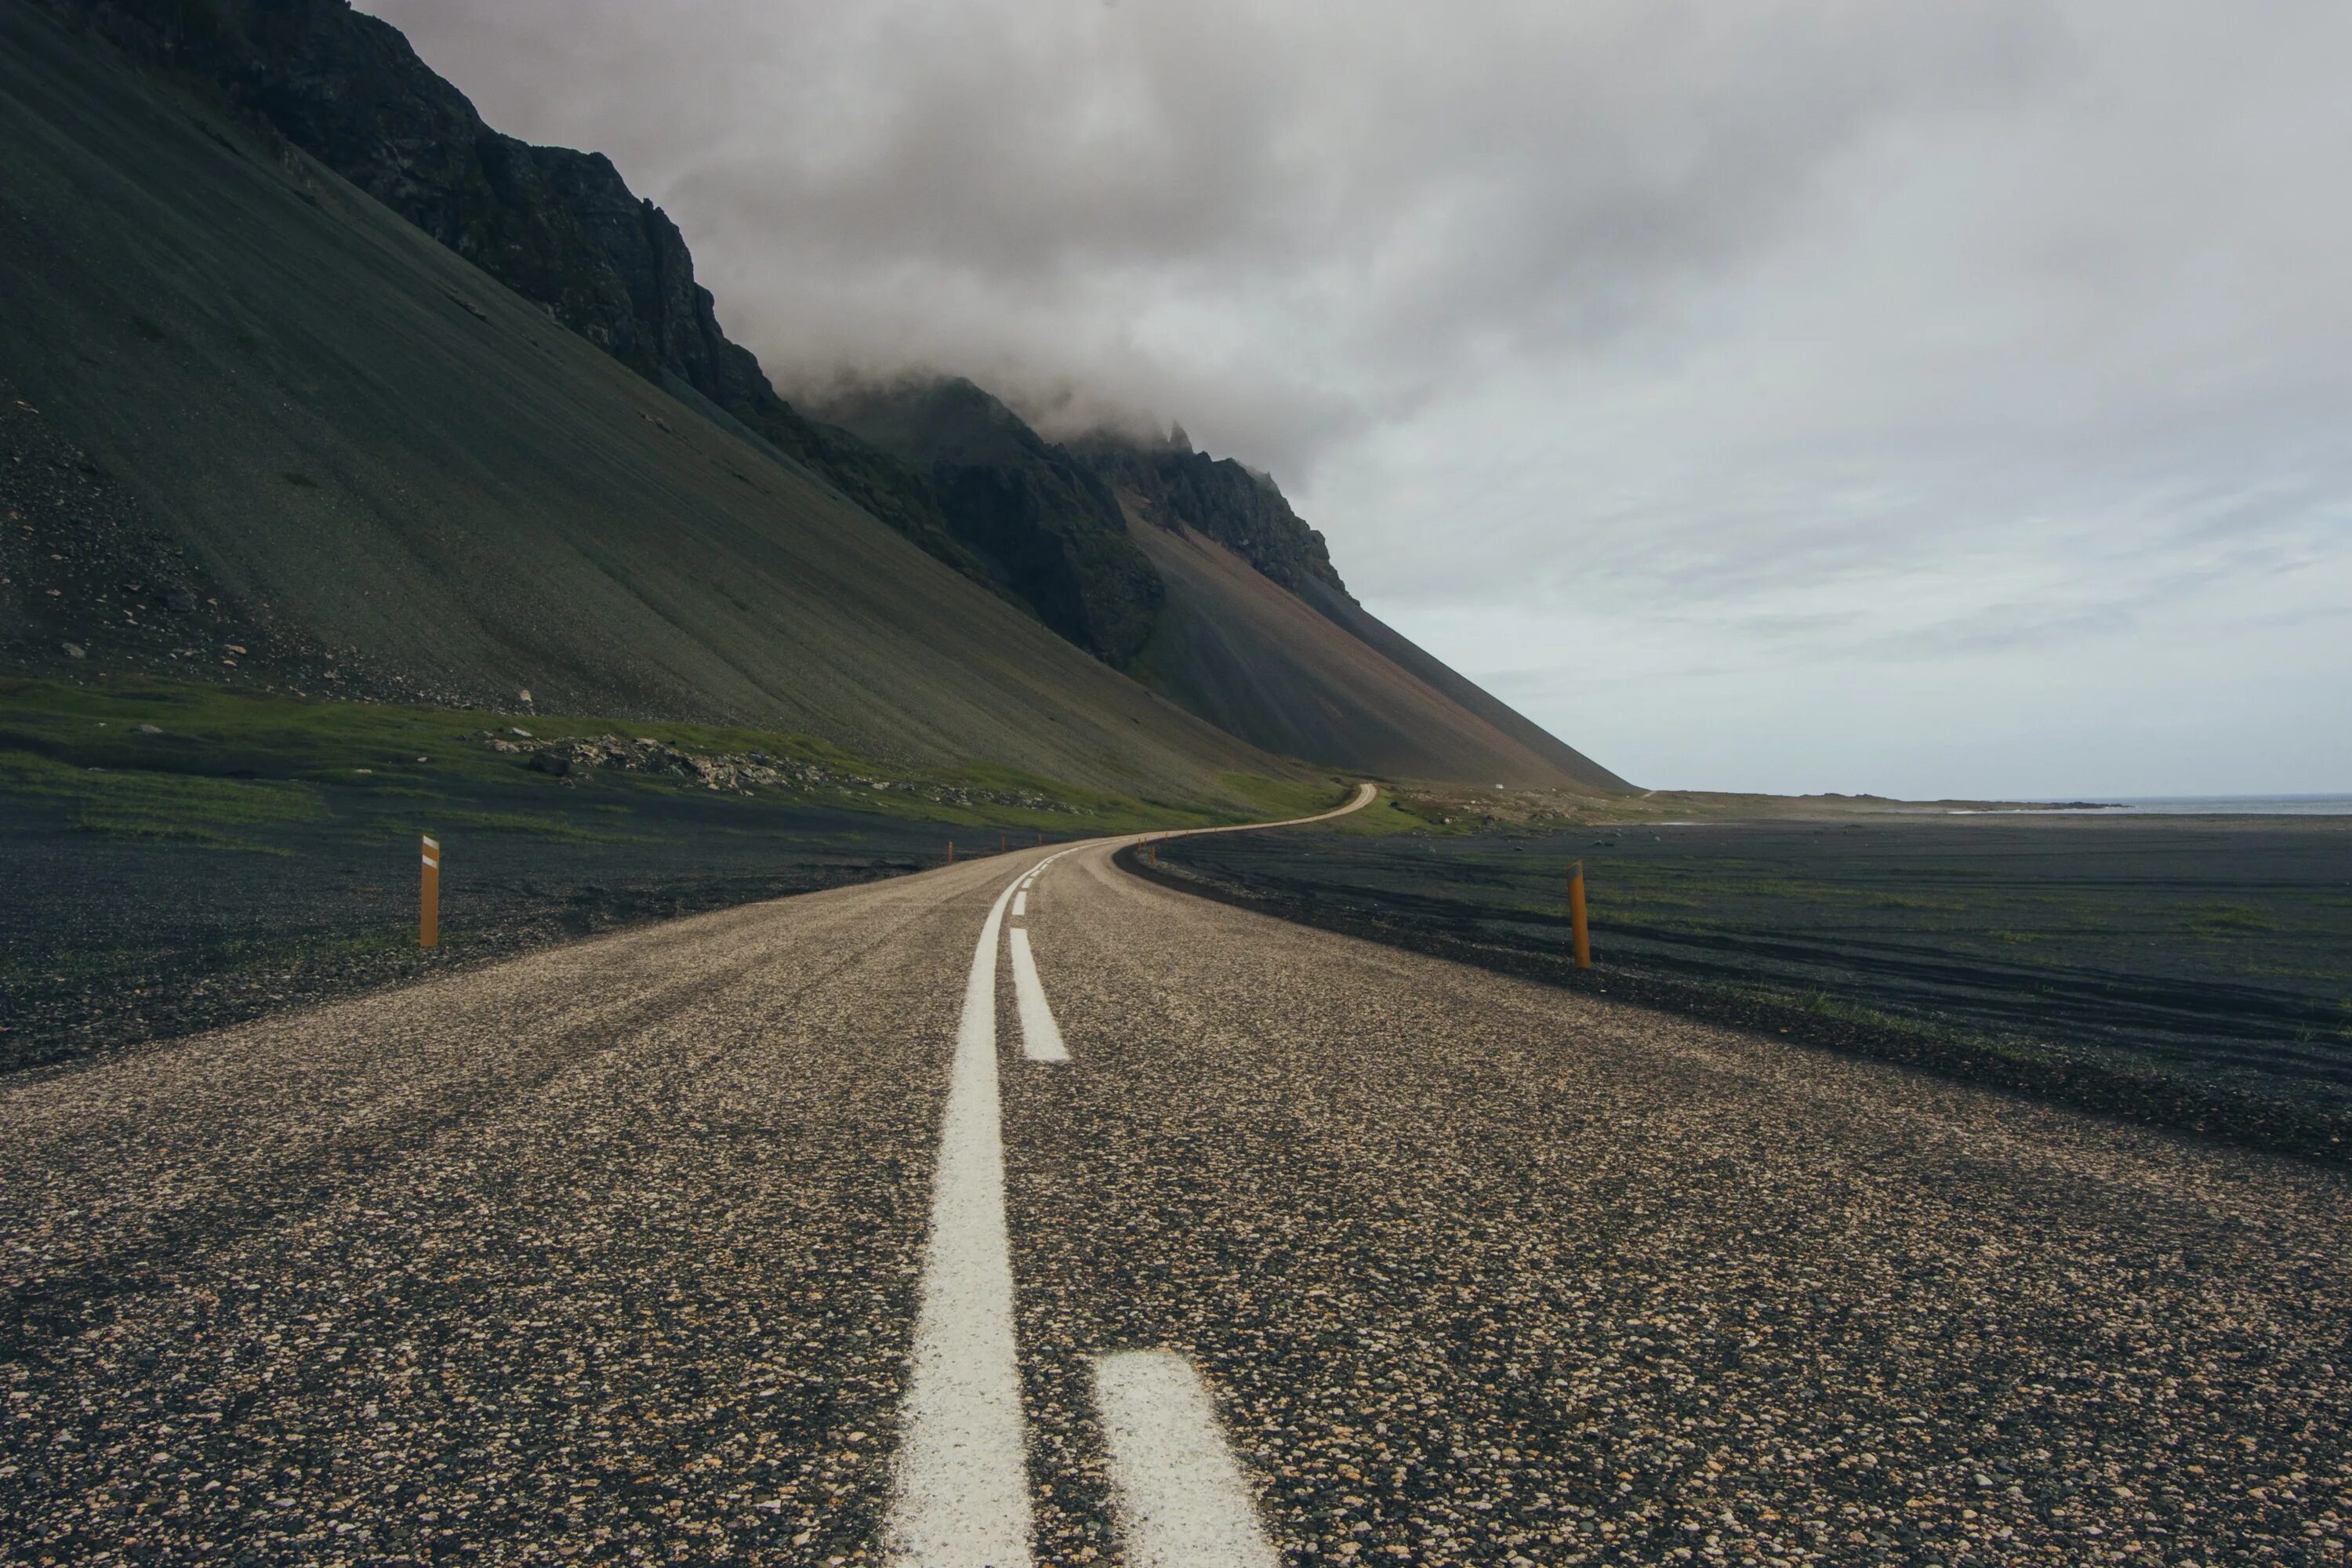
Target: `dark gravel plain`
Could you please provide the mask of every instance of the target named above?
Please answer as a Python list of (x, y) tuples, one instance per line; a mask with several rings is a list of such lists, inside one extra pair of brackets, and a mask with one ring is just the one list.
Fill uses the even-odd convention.
[[(2335, 818), (1878, 817), (1860, 823), (1780, 822), (1622, 826), (1536, 837), (1362, 837), (1318, 830), (1175, 841), (1161, 850), (1162, 875), (1206, 879), (1213, 891), (1329, 927), (1806, 1041), (1933, 1068), (2156, 1123), (2218, 1132), (2274, 1148), (2340, 1160), (2352, 1147), (2352, 824)], [(1580, 858), (1586, 868), (1596, 969), (1580, 977), (1570, 969), (1565, 868)]]

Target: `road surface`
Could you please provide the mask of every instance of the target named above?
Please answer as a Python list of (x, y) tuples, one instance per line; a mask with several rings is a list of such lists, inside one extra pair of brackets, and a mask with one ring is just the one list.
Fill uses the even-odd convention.
[(0, 1562), (804, 1563), (2344, 1563), (2352, 1511), (2347, 1184), (2332, 1173), (2167, 1138), (1292, 926), (1137, 881), (1099, 845), (1021, 854), (661, 925), (0, 1087)]

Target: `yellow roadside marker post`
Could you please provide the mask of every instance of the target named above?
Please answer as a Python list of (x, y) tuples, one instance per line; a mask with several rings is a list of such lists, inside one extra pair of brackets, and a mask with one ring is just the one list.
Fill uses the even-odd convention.
[(1584, 969), (1591, 968), (1583, 869), (1580, 858), (1570, 866), (1568, 879), (1568, 892), (1571, 926), (1574, 967)]
[(421, 898), (420, 906), (420, 946), (432, 949), (438, 945), (438, 883), (441, 855), (441, 847), (437, 840), (426, 835), (422, 839)]
[(949, 840), (947, 846), (947, 864), (952, 865), (954, 861), (954, 847), (953, 840)]

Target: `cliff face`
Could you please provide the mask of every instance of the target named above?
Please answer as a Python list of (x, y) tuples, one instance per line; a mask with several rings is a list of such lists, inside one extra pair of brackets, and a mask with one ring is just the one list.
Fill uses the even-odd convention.
[(397, 30), (336, 0), (47, 0), (51, 9), (86, 22), (130, 53), (214, 87), (233, 104), (549, 311), (554, 319), (631, 363), (648, 368), (666, 323), (638, 319), (627, 283), (586, 222), (567, 205), (532, 147), (488, 128), (465, 96), (425, 65)]
[(1164, 594), (1158, 574), (1130, 537), (1118, 502), (1099, 477), (1064, 448), (1043, 439), (1002, 403), (967, 380), (960, 379), (860, 392), (828, 405), (824, 414), (865, 440), (923, 469), (952, 537), (1051, 628), (1116, 666), (1128, 666), (1150, 638)]
[(1071, 443), (1071, 452), (1113, 487), (1128, 490), (1143, 502), (1147, 515), (1163, 527), (1187, 527), (1234, 551), (1273, 581), (1297, 594), (1311, 581), (1345, 594), (1323, 536), (1298, 518), (1274, 483), (1232, 459), (1217, 459), (1195, 450), (1179, 426), (1164, 442), (1150, 443), (1102, 433)]

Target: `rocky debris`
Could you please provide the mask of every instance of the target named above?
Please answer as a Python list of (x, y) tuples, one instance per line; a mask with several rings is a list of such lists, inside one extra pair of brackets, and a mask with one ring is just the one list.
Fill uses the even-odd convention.
[[(228, 589), (81, 448), (56, 428), (39, 408), (0, 380), (0, 669), (80, 680), (132, 673), (316, 689), (338, 682), (338, 668), (358, 674), (360, 664), (314, 646)], [(382, 682), (362, 679), (342, 687), (352, 695), (374, 695)]]
[(1033, 791), (999, 791), (882, 777), (758, 752), (743, 753), (704, 753), (653, 739), (609, 734), (542, 741), (511, 727), (503, 732), (484, 730), (481, 740), (490, 750), (520, 758), (526, 768), (572, 783), (578, 774), (601, 770), (678, 779), (709, 790), (750, 795), (762, 790), (883, 792), (903, 794), (937, 805), (970, 807), (985, 806), (1076, 815), (1074, 806)]

